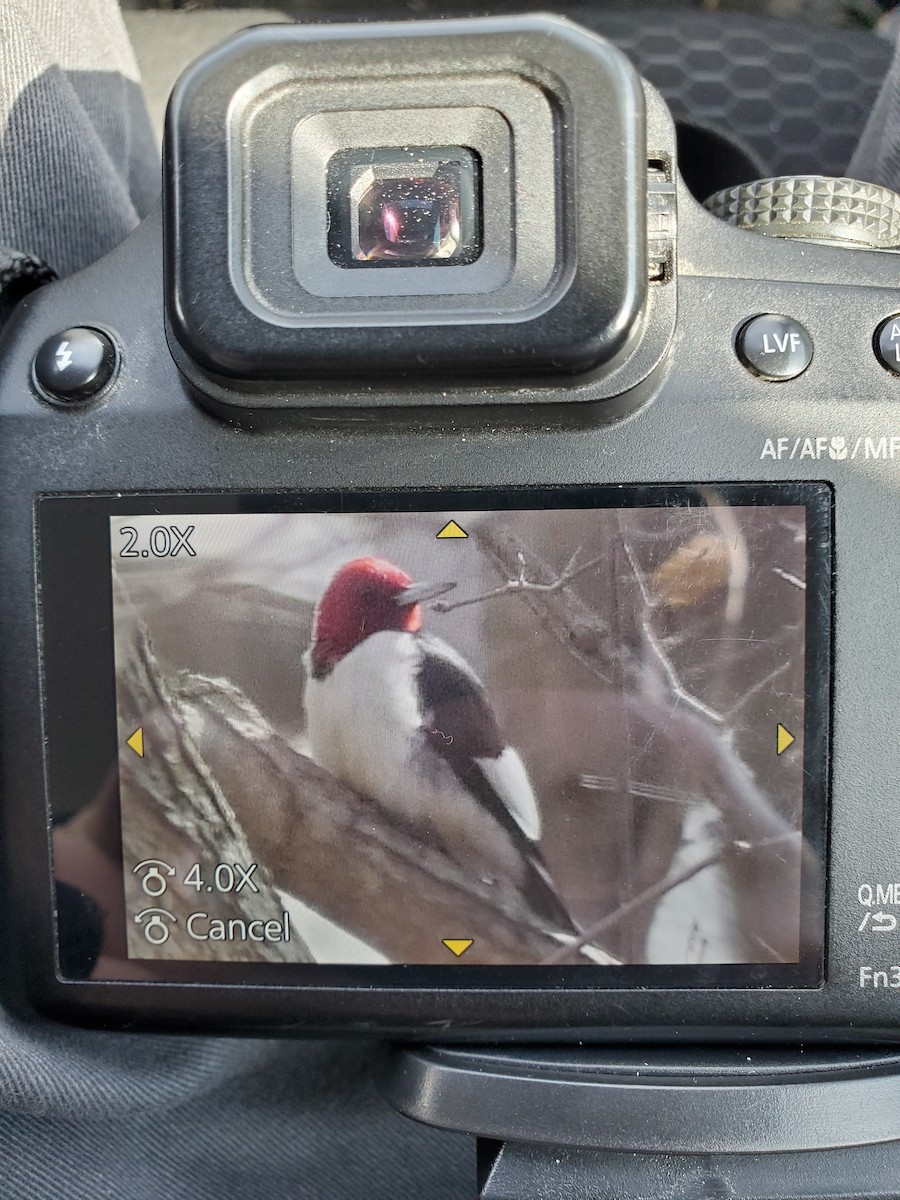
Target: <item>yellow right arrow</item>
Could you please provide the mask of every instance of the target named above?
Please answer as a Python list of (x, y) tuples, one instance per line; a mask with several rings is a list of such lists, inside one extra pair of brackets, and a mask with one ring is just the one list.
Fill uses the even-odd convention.
[(144, 757), (144, 750), (143, 727), (138, 727), (132, 735), (127, 739), (126, 744), (140, 757)]
[(793, 744), (796, 739), (782, 724), (777, 723), (776, 746), (776, 751), (779, 756)]

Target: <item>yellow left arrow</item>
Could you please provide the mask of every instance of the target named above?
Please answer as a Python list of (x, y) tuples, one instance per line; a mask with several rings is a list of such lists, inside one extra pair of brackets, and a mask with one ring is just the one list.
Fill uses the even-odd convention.
[(132, 735), (127, 740), (126, 744), (140, 757), (144, 757), (144, 748), (143, 727), (138, 727)]

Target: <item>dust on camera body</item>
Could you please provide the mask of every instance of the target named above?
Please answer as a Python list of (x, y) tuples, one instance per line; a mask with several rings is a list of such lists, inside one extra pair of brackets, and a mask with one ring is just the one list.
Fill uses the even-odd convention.
[(895, 1038), (898, 850), (883, 831), (900, 818), (890, 684), (898, 640), (893, 506), (900, 477), (894, 311), (900, 198), (867, 184), (810, 177), (734, 186), (702, 205), (679, 174), (673, 120), (661, 99), (610, 44), (557, 17), (248, 30), (193, 66), (177, 85), (167, 119), (163, 210), (102, 262), (38, 295), (5, 334), (3, 391), (6, 618), (2, 723), (10, 1002), (84, 1022), (168, 1028), (377, 1030), (433, 1039), (718, 1036)]

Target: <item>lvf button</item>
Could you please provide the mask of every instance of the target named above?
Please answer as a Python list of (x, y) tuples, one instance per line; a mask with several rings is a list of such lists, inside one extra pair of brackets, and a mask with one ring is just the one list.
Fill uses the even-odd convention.
[(739, 359), (748, 370), (761, 378), (775, 382), (790, 380), (802, 374), (810, 365), (813, 355), (813, 341), (807, 330), (798, 321), (783, 315), (761, 314), (744, 323), (738, 333), (735, 346)]
[(895, 374), (900, 374), (900, 316), (895, 316), (883, 321), (876, 331), (873, 344), (876, 357), (883, 367)]

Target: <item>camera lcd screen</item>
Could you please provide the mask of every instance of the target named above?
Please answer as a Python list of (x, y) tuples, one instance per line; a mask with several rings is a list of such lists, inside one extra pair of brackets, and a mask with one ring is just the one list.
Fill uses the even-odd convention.
[[(117, 762), (90, 803), (73, 811), (58, 771), (55, 843), (58, 886), (93, 901), (105, 922), (94, 977), (191, 978), (190, 968), (270, 972), (272, 979), (331, 968), (586, 968), (598, 986), (646, 982), (816, 985), (821, 979), (825, 647), (827, 643), (827, 488), (720, 486), (375, 497), (166, 497), (44, 501), (44, 552), (61, 571), (66, 520), (87, 503), (105, 560), (108, 624), (95, 635), (113, 674), (104, 703), (114, 725)], [(83, 843), (102, 826), (105, 839), (121, 838), (118, 881), (91, 897)], [(75, 919), (60, 904), (61, 946), (84, 935), (84, 904)]]

